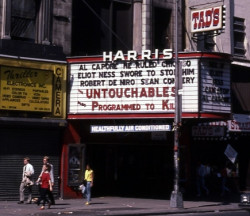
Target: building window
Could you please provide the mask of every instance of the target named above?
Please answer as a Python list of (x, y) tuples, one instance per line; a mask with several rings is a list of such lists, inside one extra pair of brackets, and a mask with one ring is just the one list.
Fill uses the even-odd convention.
[(157, 7), (154, 7), (153, 14), (154, 15), (153, 22), (153, 49), (158, 49), (162, 50), (167, 48), (171, 48), (172, 44), (172, 40), (171, 23), (171, 10)]
[(12, 0), (11, 3), (11, 24), (10, 33), (11, 39), (16, 40), (23, 40), (35, 42), (35, 34), (36, 18), (37, 14), (36, 9), (36, 0)]
[(132, 49), (132, 36), (133, 24), (132, 15), (133, 9), (131, 1), (125, 0), (87, 0), (83, 1), (73, 1), (72, 40), (72, 55), (100, 55), (104, 51), (115, 51), (119, 50), (126, 51)]
[(245, 37), (245, 20), (241, 18), (237, 17), (234, 17), (234, 21), (233, 25), (234, 29), (234, 55), (241, 56), (245, 56), (245, 54), (246, 50), (244, 45)]
[(2, 21), (4, 24), (4, 26), (2, 34), (2, 38), (8, 38), (14, 40), (19, 40), (40, 43), (51, 41), (51, 27), (52, 5), (52, 0), (3, 0), (3, 14)]

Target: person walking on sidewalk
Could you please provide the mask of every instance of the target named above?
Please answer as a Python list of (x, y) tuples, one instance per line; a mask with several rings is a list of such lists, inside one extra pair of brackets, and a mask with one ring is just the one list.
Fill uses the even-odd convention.
[(221, 190), (222, 188), (221, 194), (222, 198), (224, 196), (226, 192), (229, 193), (230, 193), (230, 189), (226, 186), (227, 184), (228, 177), (231, 172), (231, 170), (229, 168), (227, 164), (226, 164), (221, 171)]
[[(50, 171), (49, 171), (51, 182), (53, 188), (54, 184), (54, 174), (53, 165), (48, 161), (50, 160), (49, 156), (44, 156), (43, 159), (43, 164), (42, 170), (40, 176), (41, 176), (44, 171), (45, 170), (43, 170), (45, 166), (44, 165), (49, 164), (50, 166)], [(49, 190), (48, 191), (48, 196), (51, 203), (51, 205), (55, 205), (55, 200), (53, 194), (53, 192)]]
[(86, 193), (87, 203), (86, 201), (85, 205), (89, 205), (91, 200), (91, 188), (93, 187), (94, 173), (89, 164), (87, 164), (85, 172), (85, 176), (84, 179), (86, 182)]
[(43, 201), (42, 205), (40, 209), (42, 210), (46, 209), (45, 208), (46, 201), (48, 204), (48, 208), (50, 208), (51, 204), (51, 203), (47, 198), (47, 193), (48, 195), (50, 190), (52, 193), (52, 184), (50, 176), (50, 172), (49, 174), (51, 168), (49, 164), (45, 164), (43, 170), (44, 170), (40, 176), (39, 177), (37, 181), (37, 182), (41, 182), (40, 191), (40, 196), (37, 202), (38, 207), (39, 206), (41, 201)]
[(200, 162), (198, 162), (197, 171), (196, 169), (197, 175), (197, 196), (200, 197), (201, 195), (201, 189), (203, 189), (206, 193), (206, 195), (209, 195), (209, 191), (207, 187), (206, 186), (205, 182), (205, 178), (207, 174), (207, 170), (205, 165)]
[(23, 204), (24, 202), (24, 191), (27, 190), (28, 194), (27, 204), (31, 204), (32, 202), (32, 185), (34, 184), (33, 180), (34, 170), (33, 166), (30, 163), (30, 159), (29, 157), (25, 157), (24, 160), (24, 165), (23, 170), (22, 179), (19, 190), (20, 195), (20, 199), (18, 203), (19, 204)]

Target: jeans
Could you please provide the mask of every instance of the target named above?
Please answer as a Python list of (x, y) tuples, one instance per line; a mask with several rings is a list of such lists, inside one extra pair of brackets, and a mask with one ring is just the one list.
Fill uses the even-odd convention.
[(201, 189), (205, 190), (207, 195), (209, 194), (209, 191), (205, 184), (205, 177), (201, 176), (198, 176), (197, 181), (197, 190), (198, 194), (196, 194), (200, 196), (201, 194)]
[(86, 187), (86, 194), (87, 202), (90, 202), (91, 198), (91, 182), (87, 182)]
[(230, 192), (229, 188), (226, 187), (227, 177), (222, 177), (222, 191), (221, 195), (222, 197), (225, 193), (226, 192)]

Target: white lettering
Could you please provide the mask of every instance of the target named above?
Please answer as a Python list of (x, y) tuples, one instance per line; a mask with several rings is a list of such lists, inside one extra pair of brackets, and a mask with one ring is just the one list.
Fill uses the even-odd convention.
[[(111, 61), (122, 60), (122, 61), (126, 60), (125, 57), (125, 53), (124, 55), (123, 51), (119, 50), (113, 57), (113, 53), (110, 51), (109, 53), (105, 52), (103, 52), (103, 61)], [(159, 50), (157, 49), (156, 48), (153, 56), (153, 52), (150, 51), (152, 50), (142, 50), (141, 57), (141, 59), (146, 60), (154, 59), (158, 59), (160, 56)], [(137, 52), (133, 50), (129, 50), (127, 53), (127, 59), (128, 61), (133, 60), (137, 60), (139, 56)], [(163, 57), (163, 59), (172, 59), (173, 57), (173, 53), (172, 49), (164, 49), (162, 53)]]
[(137, 52), (132, 50), (130, 51), (128, 51), (127, 58), (127, 60), (136, 60), (137, 58)]
[(164, 49), (163, 52), (163, 57), (164, 55), (163, 59), (172, 59), (173, 56), (172, 49)]
[(141, 58), (144, 59), (151, 59), (151, 51), (149, 50), (142, 50)]
[(120, 50), (116, 53), (116, 54), (114, 58), (114, 61), (119, 60), (125, 60), (123, 52)]
[(111, 50), (107, 56), (106, 52), (103, 52), (103, 61), (112, 61), (112, 53)]

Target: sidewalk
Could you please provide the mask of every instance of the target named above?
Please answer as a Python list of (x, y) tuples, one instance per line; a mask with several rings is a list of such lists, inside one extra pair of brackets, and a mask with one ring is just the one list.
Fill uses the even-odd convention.
[(0, 215), (11, 216), (46, 215), (86, 215), (90, 216), (91, 215), (95, 216), (100, 215), (110, 215), (114, 216), (123, 215), (161, 215), (181, 213), (209, 212), (234, 211), (240, 210), (237, 203), (231, 203), (225, 204), (218, 202), (196, 201), (183, 201), (184, 207), (185, 208), (181, 209), (170, 208), (170, 200), (148, 199), (132, 198), (110, 197), (100, 197), (92, 199), (91, 205), (87, 206), (83, 205), (85, 200), (81, 199), (76, 199), (56, 200), (56, 205), (51, 206), (51, 209), (47, 209), (47, 205), (45, 210), (40, 210), (36, 204), (19, 204), (15, 201), (0, 201)]

